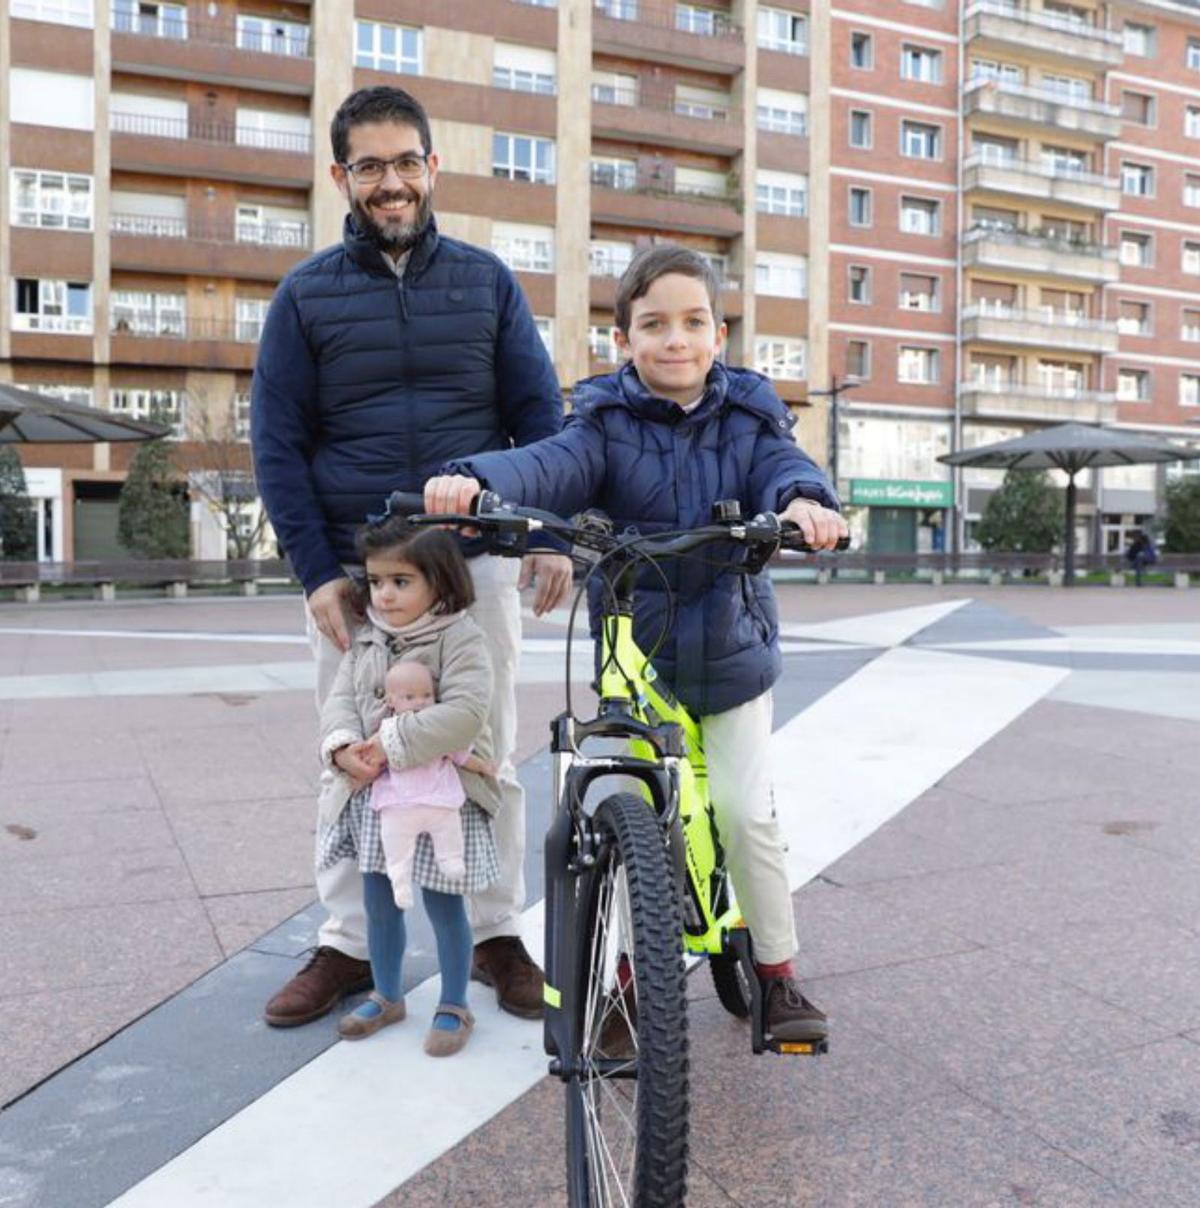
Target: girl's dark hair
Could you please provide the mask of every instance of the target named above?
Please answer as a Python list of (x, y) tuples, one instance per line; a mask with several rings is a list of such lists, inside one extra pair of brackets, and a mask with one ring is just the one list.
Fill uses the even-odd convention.
[(349, 131), (354, 126), (371, 123), (394, 122), (411, 127), (418, 133), (424, 153), (428, 155), (432, 150), (430, 126), (424, 107), (412, 95), (402, 89), (389, 86), (377, 86), (356, 91), (344, 100), (332, 120), (330, 130), (333, 156), (336, 163), (343, 164), (349, 153)]
[[(371, 557), (384, 555), (407, 562), (420, 572), (429, 583), (436, 599), (435, 612), (452, 613), (464, 610), (475, 602), (474, 586), (466, 561), (455, 536), (445, 529), (419, 528), (411, 525), (404, 515), (391, 515), (379, 522), (365, 524), (356, 534), (356, 550), (360, 561), (365, 564)], [(359, 586), (363, 608), (369, 601), (369, 589), (365, 577)]]
[(624, 334), (628, 334), (633, 302), (646, 295), (656, 280), (668, 274), (680, 274), (700, 280), (706, 288), (715, 324), (718, 328), (722, 321), (719, 282), (710, 261), (698, 252), (679, 244), (668, 243), (655, 245), (644, 250), (635, 256), (620, 278), (617, 288), (615, 306), (615, 327)]

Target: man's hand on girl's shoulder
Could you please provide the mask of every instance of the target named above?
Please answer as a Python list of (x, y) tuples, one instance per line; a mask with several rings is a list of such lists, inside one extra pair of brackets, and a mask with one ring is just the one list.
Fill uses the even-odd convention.
[(849, 534), (845, 519), (838, 512), (827, 508), (812, 500), (801, 498), (793, 499), (780, 515), (781, 520), (793, 523), (800, 529), (807, 544), (816, 549), (833, 549), (841, 538)]

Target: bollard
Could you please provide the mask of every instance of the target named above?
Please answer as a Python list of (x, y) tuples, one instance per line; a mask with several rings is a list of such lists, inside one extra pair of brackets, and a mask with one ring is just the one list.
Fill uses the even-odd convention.
[(94, 585), (93, 592), (93, 598), (97, 600), (106, 601), (115, 601), (115, 584), (112, 582), (99, 582)]
[(1047, 573), (1047, 579), (1049, 587), (1062, 587), (1064, 582), (1064, 572), (1060, 570), (1052, 570)]
[(1174, 587), (1181, 589), (1187, 589), (1190, 584), (1190, 576), (1188, 572), (1175, 572), (1174, 579)]
[(934, 587), (941, 587), (944, 583), (944, 572), (939, 569), (933, 569), (931, 577), (931, 582)]
[(258, 585), (256, 581), (252, 580), (244, 580), (239, 585), (242, 596), (256, 596), (258, 593)]
[(27, 584), (16, 588), (15, 593), (15, 597), (17, 601), (25, 603), (37, 603), (40, 599), (40, 584)]
[(168, 598), (179, 599), (186, 598), (188, 591), (188, 584), (184, 581), (169, 582), (166, 586), (166, 594)]
[(882, 585), (886, 583), (886, 572), (883, 570), (876, 569), (873, 574), (873, 582), (877, 585)]
[(832, 577), (830, 568), (822, 567), (817, 570), (817, 577), (816, 581), (818, 585), (825, 585), (830, 583)]
[(1002, 574), (998, 571), (992, 571), (989, 576), (989, 585), (993, 587), (999, 587), (1002, 583)]
[(1125, 573), (1122, 571), (1114, 571), (1110, 573), (1110, 586), (1119, 588), (1123, 588), (1126, 583)]

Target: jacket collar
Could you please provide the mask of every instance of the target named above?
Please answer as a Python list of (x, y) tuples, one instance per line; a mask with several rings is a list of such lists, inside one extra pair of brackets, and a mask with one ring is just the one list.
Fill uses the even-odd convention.
[(630, 409), (643, 418), (674, 424), (701, 422), (720, 409), (728, 393), (729, 376), (719, 362), (714, 364), (707, 377), (701, 401), (692, 411), (686, 412), (674, 402), (653, 394), (644, 384), (636, 372), (632, 363), (628, 361), (612, 378), (619, 396)]
[[(389, 275), (389, 268), (383, 263), (379, 248), (359, 228), (349, 211), (345, 216), (343, 228), (343, 247), (347, 254), (364, 270), (375, 275)], [(405, 280), (414, 280), (424, 271), (434, 254), (440, 239), (433, 215), (412, 248), (404, 275)]]

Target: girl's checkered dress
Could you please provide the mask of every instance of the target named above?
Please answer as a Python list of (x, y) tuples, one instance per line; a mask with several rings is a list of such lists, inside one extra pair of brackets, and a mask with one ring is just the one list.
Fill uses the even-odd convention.
[[(413, 881), (417, 886), (448, 894), (473, 894), (489, 886), (498, 878), (499, 868), (491, 818), (482, 808), (468, 799), (461, 808), (464, 835), (466, 876), (459, 879), (448, 878), (438, 869), (429, 835), (421, 834), (418, 839), (414, 857)], [(335, 822), (322, 830), (318, 856), (318, 869), (328, 868), (343, 858), (356, 859), (361, 872), (386, 874), (386, 866), (380, 834), (379, 815), (370, 806), (370, 786), (353, 795)]]

